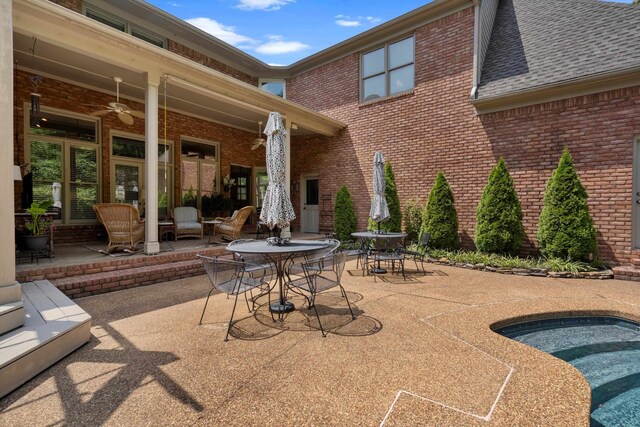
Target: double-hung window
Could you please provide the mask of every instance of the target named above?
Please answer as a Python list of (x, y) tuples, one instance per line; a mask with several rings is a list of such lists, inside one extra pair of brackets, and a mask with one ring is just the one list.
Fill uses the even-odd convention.
[(392, 95), (414, 89), (414, 37), (412, 36), (385, 45), (362, 55), (361, 68), (361, 101), (365, 102), (375, 99)]
[(85, 4), (84, 9), (84, 14), (88, 17), (94, 20), (123, 32), (127, 33), (137, 38), (162, 48), (166, 48), (167, 43), (166, 39), (143, 28), (137, 26), (117, 16), (97, 8), (89, 4)]

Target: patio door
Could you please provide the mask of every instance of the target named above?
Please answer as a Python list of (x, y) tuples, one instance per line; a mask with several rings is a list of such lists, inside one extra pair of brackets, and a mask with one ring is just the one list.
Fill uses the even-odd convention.
[(633, 219), (632, 226), (633, 230), (632, 243), (633, 249), (640, 249), (640, 138), (636, 138), (634, 142), (633, 153), (634, 153), (633, 172), (633, 184), (632, 205)]
[(115, 182), (113, 188), (114, 192), (113, 199), (116, 203), (127, 203), (135, 206), (139, 205), (141, 195), (144, 194), (143, 183), (143, 167), (139, 164), (123, 162), (116, 162), (114, 165), (114, 172)]
[(302, 219), (301, 217), (302, 232), (309, 233), (319, 233), (319, 180), (317, 176), (307, 176), (302, 178), (302, 192), (301, 196), (302, 208)]
[[(251, 204), (252, 200), (251, 193), (252, 169), (247, 167), (232, 165), (231, 164), (230, 177), (236, 181), (230, 190), (230, 194), (233, 204), (233, 209), (236, 210)], [(248, 223), (252, 222), (249, 218)]]

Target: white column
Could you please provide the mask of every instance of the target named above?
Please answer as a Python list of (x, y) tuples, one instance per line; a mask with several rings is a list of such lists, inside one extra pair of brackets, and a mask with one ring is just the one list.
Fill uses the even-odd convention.
[[(291, 197), (290, 185), (291, 181), (291, 123), (290, 119), (285, 119), (286, 139), (285, 173), (286, 191), (289, 197)], [(281, 231), (281, 238), (291, 238), (291, 228), (287, 227)]]
[(160, 246), (158, 240), (158, 130), (158, 89), (160, 82), (160, 78), (159, 74), (148, 73), (147, 77), (147, 81), (145, 103), (145, 181), (146, 185), (145, 194), (145, 206), (146, 229), (144, 251), (149, 255), (160, 253)]
[(1, 1), (0, 6), (0, 147), (0, 209), (0, 234), (2, 241), (0, 248), (0, 305), (11, 305), (17, 308), (8, 313), (4, 310), (0, 311), (0, 335), (9, 330), (16, 328), (24, 323), (24, 312), (21, 305), (22, 298), (20, 284), (15, 281), (15, 227), (14, 208), (13, 145), (14, 141), (13, 134), (14, 130), (13, 125), (14, 114), (13, 109), (14, 92), (13, 87), (13, 52), (12, 1)]

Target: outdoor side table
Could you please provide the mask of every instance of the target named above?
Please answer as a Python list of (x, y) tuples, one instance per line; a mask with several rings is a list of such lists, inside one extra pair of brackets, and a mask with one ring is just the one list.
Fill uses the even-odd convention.
[(176, 233), (175, 228), (175, 224), (171, 221), (158, 221), (158, 238), (159, 242), (162, 242), (163, 236), (168, 244), (173, 249), (169, 243), (168, 234), (172, 234), (175, 241)]
[(205, 220), (202, 222), (204, 227), (205, 226), (206, 226), (208, 230), (208, 240), (207, 245), (211, 244), (211, 239), (215, 234), (215, 225), (223, 223), (223, 221), (219, 220)]
[(314, 240), (291, 240), (288, 244), (282, 245), (271, 245), (265, 240), (256, 240), (245, 243), (240, 243), (231, 247), (226, 247), (227, 251), (242, 254), (261, 254), (271, 261), (276, 267), (276, 281), (279, 287), (279, 300), (270, 304), (270, 309), (271, 313), (278, 313), (278, 320), (283, 320), (284, 314), (288, 313), (296, 309), (294, 304), (286, 300), (284, 293), (285, 279), (285, 268), (286, 264), (295, 255), (327, 248), (329, 245), (327, 242)]

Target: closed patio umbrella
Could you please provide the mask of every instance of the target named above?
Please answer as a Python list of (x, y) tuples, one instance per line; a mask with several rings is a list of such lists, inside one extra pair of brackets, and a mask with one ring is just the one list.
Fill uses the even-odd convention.
[(374, 153), (373, 176), (373, 199), (370, 210), (370, 218), (374, 220), (378, 225), (378, 232), (380, 228), (380, 223), (386, 221), (390, 215), (385, 195), (386, 181), (384, 170), (384, 157), (382, 152), (378, 151)]
[(280, 230), (289, 226), (290, 222), (296, 218), (289, 196), (286, 190), (286, 177), (285, 173), (286, 163), (286, 130), (283, 124), (280, 113), (276, 112), (271, 112), (267, 123), (264, 132), (267, 136), (266, 151), (266, 155), (267, 171), (269, 180), (264, 199), (260, 219), (271, 229), (277, 226)]

